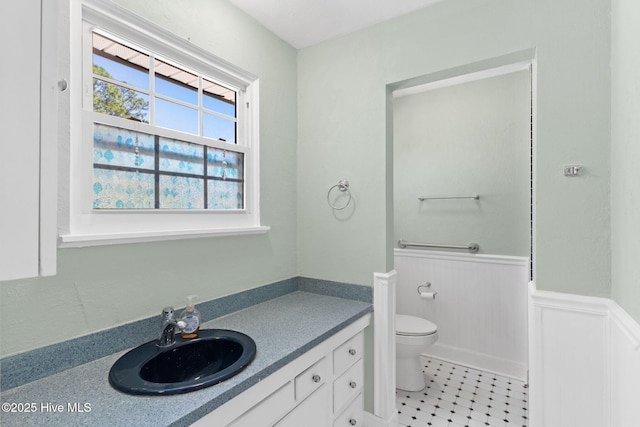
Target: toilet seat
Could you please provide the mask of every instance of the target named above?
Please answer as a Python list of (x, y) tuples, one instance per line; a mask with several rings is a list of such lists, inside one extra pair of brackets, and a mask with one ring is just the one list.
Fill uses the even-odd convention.
[(428, 320), (419, 317), (407, 315), (400, 315), (399, 313), (396, 317), (396, 335), (405, 336), (425, 336), (435, 334), (437, 331), (437, 326)]

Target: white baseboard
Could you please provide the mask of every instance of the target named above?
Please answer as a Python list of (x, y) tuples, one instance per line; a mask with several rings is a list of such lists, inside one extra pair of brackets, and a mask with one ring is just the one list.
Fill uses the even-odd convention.
[(529, 336), (530, 382), (529, 427), (637, 427), (640, 414), (638, 399), (640, 395), (640, 326), (620, 306), (610, 299), (558, 293), (537, 290), (531, 282), (529, 304)]
[(364, 419), (363, 423), (364, 427), (396, 427), (399, 425), (398, 418), (398, 414), (394, 413), (388, 420), (383, 419), (374, 415), (371, 413), (364, 411)]
[(527, 382), (527, 366), (521, 363), (518, 363), (512, 360), (502, 359), (489, 355), (443, 344), (437, 342), (428, 348), (425, 355), (468, 367), (524, 381)]

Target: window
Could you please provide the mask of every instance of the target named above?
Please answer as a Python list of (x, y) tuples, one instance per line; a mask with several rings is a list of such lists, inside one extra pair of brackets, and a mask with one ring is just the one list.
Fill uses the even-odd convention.
[[(94, 30), (92, 34), (92, 70), (93, 94), (91, 108), (94, 113), (93, 124), (93, 209), (244, 209), (244, 154), (231, 148), (236, 142), (237, 124), (236, 107), (237, 91), (215, 82), (210, 78), (160, 59), (152, 54), (141, 53), (141, 49), (115, 40)], [(158, 129), (150, 128), (151, 133), (135, 132), (135, 122), (147, 123)], [(163, 137), (163, 129), (171, 129), (185, 134), (179, 139)], [(105, 115), (120, 118), (116, 126), (104, 124)], [(214, 145), (214, 141), (225, 143)]]
[(78, 106), (71, 105), (71, 129), (68, 221), (62, 225), (61, 246), (93, 245), (227, 234), (263, 233), (269, 228), (260, 226), (259, 215), (257, 81), (256, 77), (113, 5), (87, 1), (82, 3), (82, 22), (71, 29), (71, 40), (81, 40), (71, 56), (82, 78), (82, 87), (69, 95), (73, 99), (82, 99)]

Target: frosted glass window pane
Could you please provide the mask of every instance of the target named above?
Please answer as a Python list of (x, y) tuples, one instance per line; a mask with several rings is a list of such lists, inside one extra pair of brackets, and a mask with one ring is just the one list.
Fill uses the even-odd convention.
[(198, 111), (195, 109), (171, 102), (156, 97), (155, 104), (155, 125), (175, 130), (197, 135), (198, 133)]
[(226, 119), (212, 114), (203, 113), (203, 136), (215, 139), (219, 139), (231, 143), (236, 143), (236, 125), (235, 121)]
[(204, 147), (200, 145), (163, 138), (160, 138), (160, 170), (165, 171), (204, 175)]
[(207, 175), (211, 177), (216, 177), (224, 179), (244, 179), (244, 154), (236, 152), (209, 148), (207, 155), (207, 160), (208, 164)]
[(95, 164), (98, 164), (145, 169), (154, 169), (154, 137), (151, 135), (99, 124), (94, 124), (94, 139), (93, 159)]
[(154, 175), (152, 174), (137, 172), (129, 172), (113, 170), (94, 169), (93, 196), (93, 209), (150, 209), (154, 208)]
[(159, 196), (160, 208), (175, 209), (204, 209), (204, 180), (197, 178), (161, 175), (159, 178)]
[(239, 182), (222, 181), (214, 180), (208, 180), (208, 209), (243, 209), (243, 183)]

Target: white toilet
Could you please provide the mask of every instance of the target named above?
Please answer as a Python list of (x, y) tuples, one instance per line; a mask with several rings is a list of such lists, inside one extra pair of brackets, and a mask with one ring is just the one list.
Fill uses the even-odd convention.
[(396, 314), (396, 331), (395, 335), (396, 345), (396, 387), (403, 390), (410, 391), (418, 391), (424, 389), (426, 385), (425, 380), (420, 361), (420, 356), (425, 350), (429, 346), (436, 342), (438, 337), (437, 326), (433, 323), (425, 319), (419, 317), (407, 315)]

